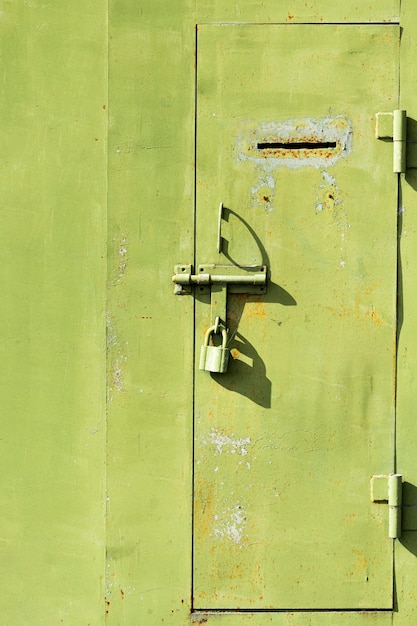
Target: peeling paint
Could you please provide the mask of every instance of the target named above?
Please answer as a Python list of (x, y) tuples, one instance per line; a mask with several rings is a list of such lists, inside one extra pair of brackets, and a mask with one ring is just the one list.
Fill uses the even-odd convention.
[(251, 189), (251, 205), (254, 207), (260, 206), (267, 212), (271, 212), (274, 208), (273, 204), (275, 192), (275, 180), (272, 175), (261, 171), (261, 174), (255, 185)]
[(233, 454), (237, 454), (242, 456), (246, 456), (248, 452), (247, 451), (246, 446), (251, 443), (251, 439), (248, 436), (247, 438), (233, 439), (233, 433), (231, 437), (226, 435), (221, 434), (218, 430), (212, 430), (209, 434), (208, 439), (203, 439), (203, 443), (215, 446), (216, 450), (216, 454), (221, 455), (223, 452)]
[(112, 402), (114, 389), (119, 392), (126, 392), (123, 381), (123, 366), (127, 363), (128, 359), (124, 352), (128, 345), (127, 341), (121, 345), (118, 339), (116, 331), (113, 326), (111, 316), (109, 311), (106, 312), (106, 337), (107, 349), (109, 356), (109, 360), (112, 364), (107, 377), (107, 396), (108, 402)]
[(338, 227), (340, 234), (340, 242), (339, 249), (340, 253), (339, 260), (339, 266), (342, 271), (346, 266), (346, 258), (348, 250), (348, 235), (350, 227), (348, 220), (346, 211), (343, 206), (340, 192), (337, 183), (336, 177), (330, 174), (327, 170), (323, 169), (321, 173), (323, 181), (317, 188), (315, 208), (316, 213), (330, 213), (333, 224)]
[(106, 316), (106, 328), (107, 332), (106, 335), (106, 339), (107, 347), (113, 346), (117, 344), (117, 339), (116, 334), (113, 328), (110, 313), (107, 309)]
[(116, 391), (121, 392), (125, 391), (123, 383), (123, 373), (121, 365), (120, 359), (116, 359), (115, 363), (113, 365), (113, 371), (112, 380), (114, 387), (118, 390)]
[(323, 178), (328, 185), (335, 185), (336, 183), (336, 179), (327, 172), (328, 171), (323, 170), (322, 173)]
[(127, 239), (123, 234), (120, 239), (119, 247), (118, 252), (119, 257), (119, 261), (117, 269), (117, 273), (116, 282), (120, 282), (124, 277), (126, 272), (128, 259), (127, 252)]
[(128, 239), (126, 234), (122, 233), (113, 238), (113, 252), (114, 260), (112, 264), (111, 272), (109, 275), (109, 285), (112, 286), (118, 285), (124, 279), (128, 266)]
[(321, 212), (325, 210), (332, 210), (336, 207), (341, 204), (341, 200), (339, 197), (339, 190), (336, 182), (336, 178), (330, 175), (326, 170), (322, 170), (321, 174), (324, 182), (318, 186), (319, 191), (316, 195), (316, 203), (315, 207), (317, 212)]
[(214, 535), (219, 538), (225, 538), (230, 540), (237, 544), (239, 544), (245, 536), (244, 530), (246, 525), (246, 514), (242, 504), (238, 503), (235, 505), (228, 508), (220, 515), (214, 515), (215, 526), (214, 529)]
[(258, 123), (251, 120), (247, 122), (237, 140), (236, 149), (236, 161), (251, 161), (261, 166), (267, 173), (280, 166), (293, 169), (307, 166), (314, 167), (319, 169), (333, 165), (341, 158), (345, 158), (350, 154), (352, 145), (352, 127), (350, 121), (342, 116), (321, 118), (308, 118), (289, 120), (278, 122), (274, 121)]

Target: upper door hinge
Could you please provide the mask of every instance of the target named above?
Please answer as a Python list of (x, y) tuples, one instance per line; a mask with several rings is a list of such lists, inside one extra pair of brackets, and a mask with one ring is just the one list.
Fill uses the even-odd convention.
[(388, 140), (392, 140), (393, 144), (393, 173), (404, 173), (406, 170), (406, 150), (407, 128), (407, 118), (405, 110), (395, 110), (389, 113), (379, 112), (376, 115), (376, 126), (375, 133), (377, 139)]
[(381, 503), (385, 502), (388, 503), (388, 536), (391, 538), (399, 538), (401, 535), (401, 518), (402, 496), (402, 475), (398, 474), (391, 474), (389, 475), (376, 475), (371, 478), (371, 501)]

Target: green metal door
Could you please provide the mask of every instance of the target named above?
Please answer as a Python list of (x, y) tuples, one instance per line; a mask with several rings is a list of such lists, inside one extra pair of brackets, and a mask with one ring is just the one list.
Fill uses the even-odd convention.
[[(398, 108), (398, 64), (399, 28), (395, 25), (200, 25), (197, 38), (197, 102), (196, 263), (221, 263), (228, 265), (266, 264), (271, 272), (266, 295), (228, 294), (228, 324), (232, 357), (226, 375), (195, 370), (194, 609), (384, 609), (392, 607), (392, 543), (387, 534), (387, 508), (370, 502), (369, 487), (372, 475), (394, 472), (394, 430), (396, 307), (396, 230), (397, 182), (392, 170), (392, 145), (375, 139), (375, 113)], [(211, 321), (210, 294), (201, 289), (196, 302), (196, 357)], [(223, 203), (222, 252), (217, 253), (217, 206)]]

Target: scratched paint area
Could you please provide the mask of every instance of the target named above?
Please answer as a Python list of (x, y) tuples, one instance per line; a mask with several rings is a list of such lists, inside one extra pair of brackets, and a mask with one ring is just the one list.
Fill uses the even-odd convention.
[(342, 200), (338, 196), (339, 189), (335, 177), (325, 170), (322, 170), (321, 174), (323, 179), (317, 188), (318, 190), (316, 196), (316, 209), (319, 213), (324, 210), (332, 210), (340, 204)]
[[(121, 338), (120, 333), (117, 327), (117, 315), (113, 315), (109, 308), (106, 313), (106, 342), (108, 363), (107, 380), (107, 401), (111, 403), (115, 394), (126, 392), (126, 387), (124, 379), (124, 372), (128, 362), (128, 340)], [(123, 286), (127, 274), (129, 257), (128, 252), (128, 238), (126, 232), (121, 232), (112, 238), (112, 245), (110, 249), (108, 269), (108, 287), (120, 290)]]
[(120, 285), (124, 280), (128, 267), (128, 262), (129, 258), (128, 253), (128, 239), (126, 233), (120, 233), (117, 237), (113, 237), (112, 248), (115, 258), (109, 269), (109, 286), (111, 287)]
[[(235, 433), (210, 429), (197, 447), (197, 460), (195, 490), (195, 540), (197, 544), (204, 540), (208, 549), (196, 556), (196, 567), (199, 572), (201, 567), (212, 580), (229, 580), (232, 588), (239, 589), (240, 581), (259, 576), (259, 564), (254, 563), (246, 557), (252, 543), (262, 540), (256, 533), (256, 525), (252, 503), (256, 484), (252, 474), (256, 459), (253, 443), (250, 437), (239, 437)], [(208, 587), (195, 593), (194, 606), (210, 606), (213, 600), (212, 592)], [(232, 485), (229, 479), (231, 473), (237, 478)], [(220, 589), (216, 593), (219, 599), (224, 595)], [(216, 559), (218, 554), (222, 554), (222, 560)], [(233, 591), (227, 596), (235, 596)], [(251, 604), (257, 604), (254, 598)]]
[(259, 174), (258, 178), (254, 184), (250, 187), (251, 197), (251, 204), (253, 207), (257, 207), (261, 206), (264, 210), (271, 211), (274, 209), (274, 201), (276, 185), (275, 177), (271, 172), (266, 172), (262, 169)]
[[(309, 553), (318, 561), (322, 561), (328, 539), (323, 533), (313, 505), (326, 492), (336, 493), (343, 481), (334, 460), (342, 455), (351, 438), (348, 428), (329, 430), (316, 419), (309, 428), (299, 420), (292, 425), (282, 423), (278, 434), (273, 426), (246, 424), (245, 430), (251, 436), (238, 436), (234, 430), (209, 428), (196, 447), (195, 540), (200, 550), (195, 556), (196, 575), (200, 576), (203, 570), (209, 583), (195, 594), (195, 606), (205, 607), (215, 603), (227, 607), (231, 601), (239, 603), (239, 595), (249, 579), (254, 593), (247, 601), (247, 606), (256, 605), (272, 608), (271, 595), (277, 593), (270, 588), (268, 565), (259, 555), (269, 553), (269, 566), (283, 568), (276, 583), (283, 590), (287, 576), (295, 577), (295, 593), (304, 588), (310, 578)], [(339, 550), (340, 566), (344, 577), (354, 583), (362, 582), (373, 576), (377, 563), (374, 556), (365, 558), (355, 547)], [(354, 516), (334, 494), (332, 500), (337, 510), (326, 510), (327, 520), (347, 536), (361, 534), (363, 527), (363, 513), (357, 512)], [(296, 528), (300, 507), (311, 512), (308, 535)], [(331, 390), (336, 406), (347, 389), (336, 383)], [(300, 483), (296, 478), (298, 458), (303, 458), (304, 481)], [(237, 412), (228, 411), (228, 420), (236, 427), (239, 421)], [(287, 545), (276, 546), (273, 533), (279, 531)], [(303, 557), (298, 565), (295, 558), (302, 545)], [(315, 469), (321, 463), (320, 480), (317, 484)], [(325, 379), (315, 381), (323, 394)], [(322, 405), (318, 395), (311, 400)], [(223, 592), (223, 583), (227, 579), (227, 592)], [(367, 492), (368, 486), (365, 480), (362, 488)]]
[(208, 435), (208, 439), (203, 439), (203, 444), (207, 445), (208, 444), (214, 446), (216, 454), (220, 455), (224, 453), (236, 454), (242, 456), (246, 456), (248, 452), (247, 451), (248, 444), (251, 443), (250, 437), (236, 439), (231, 436), (225, 435), (216, 430), (212, 430)]
[(126, 391), (124, 380), (124, 370), (128, 362), (128, 340), (123, 340), (119, 336), (112, 317), (109, 310), (106, 314), (106, 347), (109, 365), (107, 373), (107, 401), (111, 404), (115, 393), (121, 393)]
[[(345, 268), (349, 258), (350, 244), (349, 236), (350, 232), (350, 226), (348, 214), (346, 208), (346, 190), (340, 189), (336, 175), (323, 168), (320, 173), (321, 177), (320, 183), (315, 185), (315, 210), (317, 215), (328, 224), (324, 225), (321, 221), (321, 227), (328, 228), (338, 244), (338, 263), (341, 269)], [(333, 231), (336, 230), (337, 234)]]
[[(196, 462), (198, 466), (210, 467), (211, 480), (198, 481), (200, 495), (196, 499), (197, 503), (200, 499), (205, 503), (202, 510), (197, 507), (197, 525), (205, 527), (209, 535), (215, 541), (229, 541), (241, 547), (248, 538), (247, 532), (248, 499), (246, 494), (254, 487), (249, 473), (252, 463), (257, 460), (252, 453), (252, 442), (250, 437), (236, 437), (234, 433), (226, 434), (213, 427), (201, 440)], [(231, 466), (241, 476), (240, 480), (244, 485), (244, 489), (235, 490), (228, 481), (228, 475)]]

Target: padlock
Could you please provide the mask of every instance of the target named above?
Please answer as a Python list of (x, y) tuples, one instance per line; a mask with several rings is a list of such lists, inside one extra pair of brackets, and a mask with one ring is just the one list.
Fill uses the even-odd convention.
[(206, 332), (203, 346), (201, 347), (199, 369), (215, 373), (224, 373), (227, 371), (229, 356), (229, 348), (226, 347), (227, 343), (227, 332), (224, 328), (221, 330), (222, 336), (222, 346), (209, 345), (211, 335), (215, 333), (215, 326), (211, 326)]

